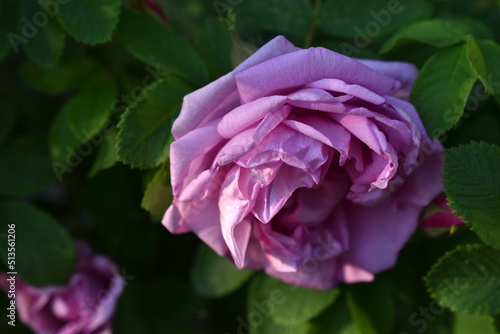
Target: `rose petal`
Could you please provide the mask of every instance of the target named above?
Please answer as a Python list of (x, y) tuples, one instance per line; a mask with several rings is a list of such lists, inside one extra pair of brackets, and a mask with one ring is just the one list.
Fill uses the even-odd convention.
[[(435, 141), (426, 143), (428, 146), (425, 152), (421, 150), (421, 164), (417, 166), (412, 174), (405, 178), (404, 188), (396, 193), (398, 200), (402, 203), (410, 203), (423, 208), (427, 206), (434, 198), (444, 191), (444, 186), (442, 182), (442, 177), (444, 161), (442, 144), (436, 140)], [(430, 154), (428, 150), (432, 150)]]
[[(394, 266), (400, 250), (416, 228), (418, 224), (418, 219), (422, 208), (414, 205), (398, 205), (388, 202), (374, 206), (364, 206), (346, 202), (344, 206), (349, 224), (349, 249), (341, 256), (342, 262), (371, 273), (376, 273), (387, 269)], [(344, 281), (349, 282), (356, 282), (359, 278), (357, 272), (348, 271), (344, 273)]]
[[(212, 162), (208, 158), (207, 153), (214, 149), (218, 144), (222, 143), (222, 138), (217, 131), (217, 123), (213, 122), (203, 127), (195, 129), (186, 135), (172, 143), (170, 147), (170, 160), (171, 180), (174, 196), (179, 196), (184, 186), (190, 182), (197, 174), (209, 168)], [(208, 165), (204, 162), (208, 160)]]
[(188, 202), (198, 201), (202, 200), (207, 197), (210, 185), (217, 174), (217, 170), (208, 169), (199, 174), (197, 178), (193, 180), (187, 185), (178, 198), (179, 201)]
[[(428, 205), (444, 188), (441, 181), (441, 177), (443, 161), (441, 145), (436, 143), (436, 151), (424, 161), (422, 165), (417, 168), (413, 174), (406, 178), (404, 183), (385, 204), (381, 203), (375, 206), (365, 206), (353, 204), (346, 204), (345, 208), (349, 221), (350, 248), (343, 257), (345, 262), (368, 271), (374, 273), (390, 268), (395, 264), (398, 253), (418, 225), (419, 217), (424, 207)], [(347, 276), (345, 280), (351, 280)]]
[(172, 133), (177, 140), (199, 125), (206, 119), (211, 117), (213, 113), (221, 116), (237, 106), (239, 101), (237, 93), (236, 84), (234, 76), (238, 73), (255, 65), (272, 58), (299, 50), (282, 36), (278, 36), (263, 46), (251, 56), (239, 65), (236, 69), (224, 76), (202, 88), (185, 96), (181, 111), (179, 116), (175, 121), (172, 128)]
[(179, 210), (177, 205), (174, 203), (170, 205), (170, 206), (165, 213), (162, 219), (162, 225), (171, 233), (176, 234), (180, 234), (190, 232), (190, 229), (185, 222), (180, 211)]
[[(428, 137), (427, 133), (419, 116), (414, 106), (407, 102), (393, 97), (387, 96), (387, 101), (399, 114), (407, 120), (409, 124), (415, 124), (418, 129), (419, 137)], [(408, 119), (409, 116), (409, 121)]]
[(91, 331), (95, 330), (105, 324), (110, 320), (116, 306), (118, 296), (122, 294), (125, 284), (124, 280), (117, 272), (117, 276), (113, 277), (111, 281), (108, 285), (108, 289), (105, 295), (100, 298), (99, 302), (96, 307), (92, 318), (90, 324), (88, 324), (87, 329)]
[(286, 165), (282, 165), (271, 183), (266, 187), (261, 189), (255, 200), (252, 212), (257, 219), (264, 223), (268, 223), (281, 209), (288, 199), (298, 187), (312, 187), (315, 181), (310, 173)]
[(219, 255), (224, 256), (228, 254), (228, 249), (221, 232), (220, 219), (220, 213), (218, 205), (217, 198), (203, 200), (198, 202), (174, 202), (163, 218), (162, 223), (167, 229), (173, 233), (183, 233), (190, 230), (196, 234), (203, 241), (217, 252)]
[[(238, 164), (247, 168), (252, 168), (256, 166), (268, 163), (280, 161), (297, 168), (309, 171), (313, 173), (329, 160), (329, 150), (324, 144), (314, 139), (293, 130), (287, 126), (280, 124), (264, 138), (262, 142), (250, 152), (239, 159)], [(318, 176), (314, 177), (319, 180)]]
[(236, 265), (240, 268), (244, 265), (245, 253), (249, 240), (251, 229), (251, 225), (250, 221), (244, 219), (253, 207), (254, 198), (247, 198), (241, 191), (239, 187), (240, 175), (240, 168), (235, 167), (227, 175), (222, 188), (218, 204), (221, 213), (220, 218), (220, 223), (223, 237), (232, 255)]
[(239, 73), (235, 76), (242, 103), (246, 103), (265, 96), (281, 94), (292, 88), (300, 87), (313, 81), (330, 78), (335, 78), (350, 84), (358, 84), (380, 95), (391, 95), (399, 89), (400, 83), (395, 79), (375, 71), (353, 59), (323, 48), (310, 48), (279, 56), (260, 63)]
[(385, 102), (385, 98), (362, 86), (355, 84), (348, 84), (341, 80), (337, 79), (322, 79), (307, 84), (306, 87), (319, 88), (330, 91), (347, 94), (358, 98), (364, 101), (378, 105)]
[(257, 127), (254, 127), (244, 130), (232, 137), (220, 151), (215, 159), (218, 165), (226, 165), (237, 160), (252, 150), (273, 130), (289, 115), (291, 107), (286, 105), (279, 108), (273, 112), (266, 115), (262, 120)]
[(348, 155), (351, 136), (347, 130), (336, 123), (323, 117), (315, 115), (310, 115), (306, 116), (301, 116), (294, 119), (285, 121), (282, 123), (306, 136), (317, 140), (327, 145), (336, 149), (340, 154), (340, 165), (343, 165)]
[(227, 113), (220, 121), (218, 125), (218, 133), (225, 138), (230, 138), (237, 134), (256, 122), (262, 119), (268, 114), (280, 108), (288, 99), (284, 96), (274, 96), (270, 97), (265, 97), (240, 106)]
[(391, 61), (380, 61), (374, 60), (358, 59), (359, 62), (371, 68), (380, 73), (382, 73), (395, 79), (399, 81), (401, 84), (400, 92), (397, 93), (399, 98), (409, 98), (409, 93), (418, 74), (418, 69), (412, 64), (407, 63), (403, 62)]
[(279, 219), (291, 224), (304, 224), (308, 226), (314, 226), (323, 222), (329, 217), (335, 208), (344, 197), (349, 187), (349, 181), (345, 174), (341, 173), (342, 178), (324, 179), (318, 188), (301, 188), (297, 190), (294, 199), (296, 203), (294, 209), (285, 211)]

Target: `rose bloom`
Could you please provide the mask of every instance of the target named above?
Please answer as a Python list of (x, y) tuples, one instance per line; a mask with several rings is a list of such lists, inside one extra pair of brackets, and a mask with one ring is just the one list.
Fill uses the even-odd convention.
[[(38, 334), (111, 334), (111, 319), (118, 299), (122, 292), (124, 285), (124, 280), (120, 275), (117, 266), (106, 257), (92, 254), (90, 247), (84, 243), (80, 242), (76, 244), (78, 254), (78, 258), (73, 275), (66, 286), (32, 287), (17, 277), (16, 284), (16, 304), (20, 320)], [(3, 290), (8, 291), (11, 283), (6, 280), (11, 276), (0, 273), (0, 286)]]
[(374, 274), (394, 266), (399, 251), (417, 227), (422, 209), (443, 190), (441, 179), (444, 150), (439, 142), (430, 140), (414, 107), (407, 101), (417, 70), (412, 64), (353, 59), (323, 48), (299, 49), (280, 36), (269, 42), (230, 73), (185, 97), (181, 111), (172, 128), (175, 139), (170, 148), (171, 176), (174, 200), (164, 216), (163, 224), (172, 233), (194, 232), (220, 255), (231, 258), (238, 268), (264, 269), (266, 273), (291, 284), (318, 289), (327, 289), (341, 282), (373, 281)]

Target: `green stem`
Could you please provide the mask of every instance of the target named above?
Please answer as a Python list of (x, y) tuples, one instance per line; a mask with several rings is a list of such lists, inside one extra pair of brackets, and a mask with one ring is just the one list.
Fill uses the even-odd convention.
[(308, 30), (305, 41), (304, 46), (304, 48), (308, 48), (311, 47), (318, 22), (318, 16), (321, 5), (322, 0), (316, 0), (315, 3), (313, 18)]

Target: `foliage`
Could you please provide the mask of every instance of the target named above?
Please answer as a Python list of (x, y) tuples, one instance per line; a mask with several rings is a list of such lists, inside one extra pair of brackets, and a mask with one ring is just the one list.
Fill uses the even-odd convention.
[[(0, 0), (0, 271), (8, 271), (8, 253), (2, 238), (12, 223), (17, 227), (18, 277), (36, 286), (65, 284), (74, 266), (73, 240), (87, 239), (97, 251), (110, 257), (119, 265), (127, 281), (126, 291), (118, 307), (114, 322), (116, 333), (187, 333), (412, 333), (424, 331), (428, 333), (500, 333), (500, 220), (500, 44), (500, 6), (496, 1), (358, 0), (277, 0), (155, 1), (167, 19), (150, 9), (144, 0)], [(193, 235), (171, 236), (158, 221), (172, 200), (168, 162), (171, 124), (180, 111), (183, 97), (232, 70), (232, 50), (242, 48), (242, 41), (259, 47), (279, 33), (301, 47), (322, 46), (353, 57), (406, 61), (416, 64), (420, 71), (409, 100), (415, 105), (430, 136), (440, 139), (446, 148), (444, 183), (451, 207), (467, 222), (454, 233), (441, 239), (428, 239), (419, 230), (404, 250), (394, 268), (377, 276), (374, 282), (340, 286), (323, 292), (290, 286), (261, 273), (242, 271), (200, 243)], [(222, 19), (230, 13), (236, 14), (236, 26), (229, 29)], [(12, 333), (3, 319), (0, 323), (1, 333)], [(19, 324), (16, 333), (30, 332)], [(1, 295), (0, 306), (8, 301)]]

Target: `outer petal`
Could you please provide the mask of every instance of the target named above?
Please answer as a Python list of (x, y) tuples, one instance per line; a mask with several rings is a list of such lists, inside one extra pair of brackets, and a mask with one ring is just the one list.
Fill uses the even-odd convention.
[[(437, 196), (444, 191), (444, 186), (442, 182), (442, 177), (444, 161), (443, 147), (437, 140), (432, 142), (427, 140), (425, 145), (426, 149), (421, 150), (420, 165), (415, 167), (415, 171), (411, 175), (407, 177), (403, 186), (397, 192), (394, 196), (404, 203), (411, 203), (422, 208), (426, 206)], [(433, 149), (432, 153), (427, 152), (431, 149)]]
[(343, 281), (351, 283), (366, 280), (358, 277), (358, 270), (352, 270), (352, 267), (359, 268), (359, 273), (369, 272), (370, 273), (377, 273), (393, 266), (396, 262), (398, 254), (400, 250), (416, 228), (418, 224), (418, 219), (421, 212), (421, 207), (414, 205), (398, 205), (387, 201), (385, 205), (381, 204), (369, 207), (352, 203), (345, 203), (344, 206), (348, 221), (349, 237), (349, 249), (341, 258), (343, 263), (348, 265), (349, 270), (344, 271)]
[(190, 232), (190, 229), (183, 218), (178, 206), (176, 203), (172, 203), (165, 213), (162, 219), (162, 225), (171, 233), (176, 234), (180, 234)]
[(412, 64), (403, 62), (389, 61), (382, 61), (372, 60), (358, 59), (359, 62), (371, 68), (380, 73), (382, 73), (393, 78), (397, 80), (401, 83), (401, 91), (397, 93), (399, 93), (398, 97), (402, 98), (406, 98), (408, 97), (414, 82), (418, 74), (418, 69)]
[(210, 168), (212, 162), (207, 154), (219, 144), (223, 144), (223, 139), (217, 131), (217, 123), (213, 122), (203, 127), (195, 129), (186, 135), (172, 143), (170, 149), (170, 160), (171, 180), (174, 196), (178, 196), (183, 188), (202, 171)]
[(198, 202), (192, 203), (181, 202), (173, 203), (163, 218), (162, 223), (167, 229), (173, 233), (184, 233), (190, 231), (194, 232), (202, 240), (221, 256), (228, 255), (228, 249), (221, 232), (220, 221), (220, 213), (216, 198), (202, 200)]
[(415, 124), (422, 138), (428, 137), (427, 133), (419, 116), (414, 106), (408, 102), (392, 97), (386, 97), (389, 104), (395, 108), (395, 110), (411, 124)]
[[(428, 157), (423, 164), (416, 169), (414, 173), (407, 178), (402, 186), (384, 203), (368, 207), (346, 202), (345, 210), (349, 223), (350, 249), (342, 258), (342, 262), (372, 273), (376, 273), (389, 268), (395, 264), (398, 253), (417, 227), (420, 215), (424, 207), (430, 203), (444, 188), (441, 181), (443, 159), (442, 152), (437, 146), (435, 153)], [(358, 280), (356, 276), (350, 276), (347, 271), (343, 279), (347, 282), (354, 282)]]
[(330, 289), (334, 284), (338, 283), (335, 278), (335, 274), (338, 269), (337, 259), (331, 259), (324, 261), (313, 261), (303, 266), (294, 272), (283, 272), (275, 270), (273, 267), (266, 267), (265, 272), (270, 275), (289, 284), (314, 289), (323, 290)]
[(181, 111), (179, 116), (174, 123), (172, 129), (172, 133), (176, 139), (180, 138), (199, 125), (208, 118), (213, 118), (214, 113), (221, 116), (237, 106), (239, 101), (238, 96), (232, 93), (237, 92), (234, 76), (238, 73), (255, 65), (267, 60), (281, 55), (299, 50), (282, 36), (278, 36), (263, 46), (256, 52), (242, 63), (233, 71), (204, 87), (193, 92), (185, 97)]
[(397, 80), (373, 70), (353, 59), (323, 48), (311, 48), (276, 57), (261, 63), (237, 74), (236, 79), (242, 102), (247, 103), (253, 100), (266, 96), (281, 94), (290, 90), (321, 79), (334, 78), (341, 80), (349, 84), (358, 84), (380, 95), (391, 95), (399, 89), (400, 84)]

